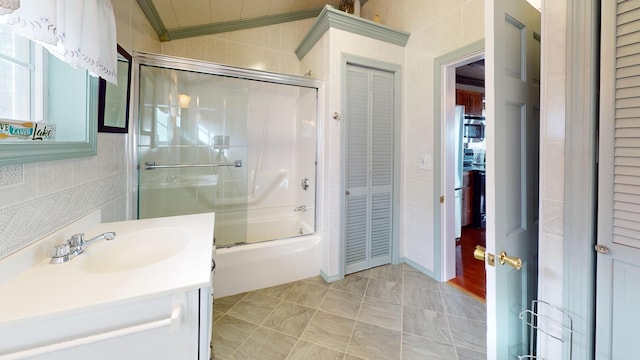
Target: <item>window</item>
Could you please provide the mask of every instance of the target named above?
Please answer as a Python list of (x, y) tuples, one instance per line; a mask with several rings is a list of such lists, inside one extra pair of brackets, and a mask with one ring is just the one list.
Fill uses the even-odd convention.
[(43, 72), (42, 49), (30, 41), (11, 32), (4, 27), (0, 25), (0, 119), (24, 121), (33, 121), (42, 120), (42, 101), (36, 101), (42, 98), (42, 84)]

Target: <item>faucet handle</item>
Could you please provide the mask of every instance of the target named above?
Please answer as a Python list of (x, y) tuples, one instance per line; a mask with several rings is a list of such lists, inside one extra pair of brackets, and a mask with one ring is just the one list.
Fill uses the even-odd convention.
[(53, 254), (50, 261), (51, 264), (59, 264), (67, 262), (69, 260), (69, 256), (71, 251), (70, 248), (70, 244), (66, 243), (67, 244), (58, 245), (54, 247)]
[(78, 246), (83, 244), (84, 242), (84, 235), (83, 233), (79, 233), (71, 236), (71, 238), (67, 241), (69, 245), (74, 246)]
[(68, 244), (63, 244), (61, 245), (54, 246), (53, 257), (59, 257), (68, 256), (70, 253), (70, 245)]

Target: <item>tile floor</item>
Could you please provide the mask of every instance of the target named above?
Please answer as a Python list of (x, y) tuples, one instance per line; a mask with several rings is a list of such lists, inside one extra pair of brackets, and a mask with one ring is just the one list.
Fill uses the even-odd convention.
[(274, 360), (281, 359), (293, 360), (334, 359), (354, 360), (363, 359), (420, 359), (475, 360), (486, 359), (486, 308), (484, 304), (449, 285), (436, 282), (406, 264), (383, 266), (347, 276), (344, 280), (329, 284), (317, 277), (242, 294), (216, 299), (214, 303), (213, 352), (212, 358), (217, 360), (248, 359)]

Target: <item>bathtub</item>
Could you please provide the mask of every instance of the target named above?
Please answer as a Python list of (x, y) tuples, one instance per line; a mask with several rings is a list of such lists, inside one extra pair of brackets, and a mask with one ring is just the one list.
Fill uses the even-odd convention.
[(214, 296), (218, 298), (277, 285), (320, 275), (320, 238), (319, 234), (313, 234), (284, 239), (255, 243), (250, 243), (227, 248), (215, 248), (214, 255), (216, 266), (214, 277)]
[(295, 237), (301, 235), (308, 235), (314, 233), (313, 228), (300, 218), (295, 216), (278, 216), (276, 217), (250, 218), (249, 222), (239, 221), (225, 221), (223, 218), (216, 226), (215, 234), (217, 247), (220, 248), (230, 246), (237, 244), (253, 243)]

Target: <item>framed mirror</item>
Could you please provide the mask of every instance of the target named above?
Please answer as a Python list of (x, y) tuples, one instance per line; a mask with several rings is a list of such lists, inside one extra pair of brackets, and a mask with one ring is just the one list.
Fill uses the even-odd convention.
[(97, 155), (97, 130), (99, 81), (85, 70), (75, 68), (63, 62), (38, 45), (13, 33), (4, 27), (0, 27), (0, 42), (4, 45), (0, 51), (0, 77), (3, 81), (0, 87), (0, 165), (16, 164)]
[(129, 120), (129, 108), (132, 56), (118, 44), (117, 85), (107, 83), (104, 79), (100, 79), (99, 91), (98, 128), (98, 132), (123, 133), (127, 133)]

